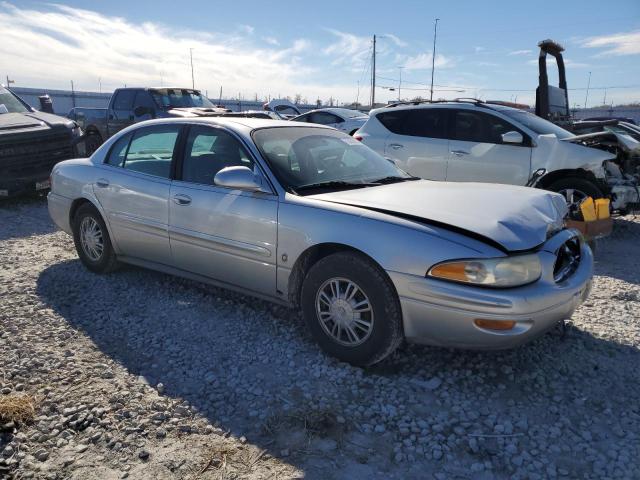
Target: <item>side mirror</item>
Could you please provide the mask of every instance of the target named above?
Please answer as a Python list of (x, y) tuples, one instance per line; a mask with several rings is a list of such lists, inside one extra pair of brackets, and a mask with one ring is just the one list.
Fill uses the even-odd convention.
[(221, 169), (214, 177), (214, 184), (223, 187), (248, 191), (259, 192), (270, 192), (270, 190), (263, 185), (263, 179), (254, 173), (250, 168), (243, 166), (232, 166)]
[(502, 141), (503, 143), (508, 144), (522, 144), (523, 142), (523, 138), (522, 134), (516, 131), (510, 131), (501, 135)]

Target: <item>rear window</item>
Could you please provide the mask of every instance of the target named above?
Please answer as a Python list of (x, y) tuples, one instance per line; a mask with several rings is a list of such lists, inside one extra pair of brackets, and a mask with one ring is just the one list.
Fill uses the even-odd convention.
[(400, 135), (435, 138), (446, 138), (447, 128), (447, 110), (441, 109), (430, 108), (428, 109), (418, 109), (391, 111), (383, 112), (377, 115), (378, 120), (390, 131)]

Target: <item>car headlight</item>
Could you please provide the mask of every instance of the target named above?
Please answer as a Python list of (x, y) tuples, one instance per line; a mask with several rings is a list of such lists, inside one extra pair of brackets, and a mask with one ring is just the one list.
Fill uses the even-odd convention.
[(538, 256), (534, 254), (527, 254), (501, 258), (483, 259), (460, 260), (443, 262), (431, 268), (428, 272), (428, 276), (446, 280), (490, 287), (512, 287), (519, 286), (534, 282), (540, 278), (542, 269)]

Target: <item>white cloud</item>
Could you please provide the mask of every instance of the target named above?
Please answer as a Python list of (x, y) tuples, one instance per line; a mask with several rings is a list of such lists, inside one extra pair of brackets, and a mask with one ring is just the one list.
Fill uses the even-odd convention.
[(533, 51), (529, 49), (524, 49), (522, 50), (518, 50), (512, 51), (507, 54), (510, 56), (517, 56), (528, 55), (532, 53), (533, 53)]
[(485, 47), (479, 46), (475, 46), (474, 49), (475, 53), (479, 53), (485, 51), (486, 49)]
[(275, 37), (265, 36), (267, 37), (263, 37), (263, 39), (267, 44), (271, 45), (276, 46), (280, 45), (280, 43)]
[(48, 4), (40, 9), (21, 8), (6, 2), (0, 2), (0, 24), (3, 28), (0, 44), (0, 66), (16, 80), (16, 85), (52, 88), (69, 88), (69, 81), (73, 80), (77, 90), (97, 90), (99, 78), (104, 92), (125, 85), (133, 86), (158, 85), (191, 85), (191, 73), (189, 63), (189, 49), (193, 48), (196, 87), (204, 90), (217, 91), (222, 84), (224, 93), (253, 97), (254, 92), (263, 97), (276, 94), (291, 95), (299, 93), (311, 99), (341, 96), (345, 99), (355, 87), (340, 81), (323, 83), (309, 62), (303, 62), (301, 57), (311, 46), (307, 39), (299, 39), (282, 46), (262, 41), (242, 32), (231, 35), (225, 32), (215, 33), (170, 28), (156, 23), (133, 23), (124, 18), (108, 16), (92, 11)]
[(631, 55), (640, 54), (640, 31), (633, 31), (635, 32), (619, 33), (588, 38), (582, 46), (589, 48), (608, 48), (600, 55)]
[(248, 35), (252, 35), (254, 33), (255, 29), (253, 26), (244, 24), (240, 24), (242, 25), (239, 25), (239, 29), (244, 33)]
[(346, 65), (351, 67), (355, 70), (361, 69), (364, 64), (370, 60), (372, 40), (370, 37), (359, 36), (349, 33), (343, 32), (333, 29), (326, 29), (337, 38), (337, 41), (322, 50), (323, 55), (332, 57), (332, 65)]
[[(406, 57), (403, 65), (406, 70), (414, 70), (431, 69), (432, 65), (432, 53), (422, 53), (415, 56)], [(435, 61), (435, 68), (449, 68), (454, 66), (455, 62), (450, 58), (440, 54), (436, 54)]]
[(379, 36), (381, 37), (390, 39), (396, 46), (401, 47), (405, 47), (409, 45), (396, 36), (392, 34), (386, 34)]

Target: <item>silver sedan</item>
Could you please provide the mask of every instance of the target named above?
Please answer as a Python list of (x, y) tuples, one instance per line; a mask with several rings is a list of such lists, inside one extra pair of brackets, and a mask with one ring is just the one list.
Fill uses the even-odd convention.
[(488, 184), (432, 182), (413, 178), (356, 140), (334, 129), (302, 123), (253, 119), (202, 118), (153, 120), (129, 127), (107, 141), (90, 158), (65, 161), (54, 167), (48, 203), (51, 217), (59, 227), (73, 236), (80, 261), (91, 271), (105, 274), (124, 262), (222, 286), (300, 309), (307, 325), (322, 348), (334, 356), (357, 365), (369, 365), (384, 359), (403, 341), (463, 348), (488, 349), (510, 348), (534, 338), (569, 316), (589, 292), (593, 265), (592, 253), (576, 231), (564, 229), (565, 203), (561, 195), (528, 188)]

